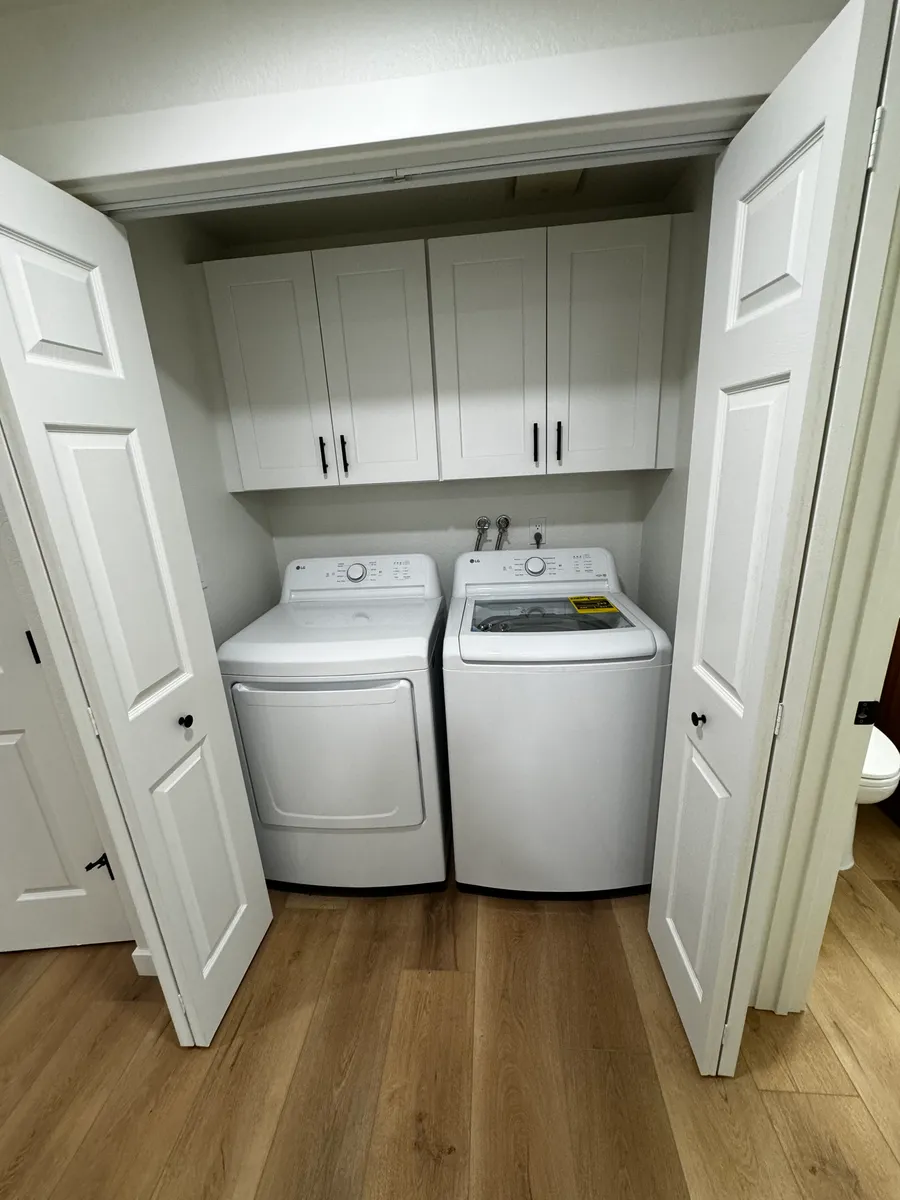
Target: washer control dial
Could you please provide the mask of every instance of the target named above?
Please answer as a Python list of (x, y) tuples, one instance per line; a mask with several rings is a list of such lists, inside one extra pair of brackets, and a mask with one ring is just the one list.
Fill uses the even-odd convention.
[(361, 582), (367, 576), (367, 568), (361, 563), (353, 563), (346, 568), (346, 577), (349, 581), (354, 583)]
[(527, 559), (524, 564), (526, 572), (532, 576), (540, 576), (546, 571), (546, 562), (540, 557), (533, 556)]

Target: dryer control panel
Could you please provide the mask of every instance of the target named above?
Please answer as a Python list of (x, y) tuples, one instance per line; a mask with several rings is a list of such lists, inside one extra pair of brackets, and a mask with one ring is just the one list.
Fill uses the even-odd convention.
[(553, 584), (555, 590), (560, 585), (568, 585), (583, 590), (585, 585), (613, 591), (621, 590), (612, 554), (604, 548), (542, 550), (524, 550), (492, 551), (464, 554), (457, 559), (454, 577), (453, 595), (464, 595), (473, 588), (491, 587), (522, 583), (534, 585)]
[(288, 564), (285, 572), (281, 602), (321, 599), (350, 599), (361, 594), (370, 599), (382, 595), (396, 598), (400, 595), (438, 598), (441, 594), (436, 565), (429, 556), (420, 554), (404, 555), (348, 556), (335, 558), (297, 559)]

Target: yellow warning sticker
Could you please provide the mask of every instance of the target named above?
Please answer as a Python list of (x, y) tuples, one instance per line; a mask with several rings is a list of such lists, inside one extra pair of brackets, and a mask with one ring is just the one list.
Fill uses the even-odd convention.
[(614, 613), (619, 611), (617, 607), (611, 603), (607, 597), (600, 595), (590, 596), (569, 596), (570, 602), (579, 613)]

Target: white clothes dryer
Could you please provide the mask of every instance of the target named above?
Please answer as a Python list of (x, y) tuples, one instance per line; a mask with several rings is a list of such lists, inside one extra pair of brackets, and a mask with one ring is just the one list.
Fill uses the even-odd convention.
[(572, 893), (638, 888), (650, 883), (671, 662), (671, 647), (667, 634), (621, 592), (613, 558), (606, 549), (542, 550), (540, 554), (514, 550), (459, 556), (444, 642), (444, 677), (456, 878), (462, 885), (519, 892)]
[(445, 615), (435, 563), (425, 555), (295, 560), (286, 568), (281, 603), (222, 645), (218, 652), (266, 876), (271, 881), (313, 887), (370, 889), (439, 883), (447, 877), (442, 803), (443, 732), (438, 649)]

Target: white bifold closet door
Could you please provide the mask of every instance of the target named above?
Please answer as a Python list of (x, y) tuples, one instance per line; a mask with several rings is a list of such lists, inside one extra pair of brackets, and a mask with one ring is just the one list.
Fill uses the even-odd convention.
[(720, 161), (715, 181), (680, 590), (649, 931), (702, 1073), (733, 1073), (746, 1007), (735, 1012), (723, 1055), (728, 1009), (815, 478), (847, 288), (888, 28), (890, 5), (852, 0), (736, 137)]
[(6, 432), (93, 712), (195, 1042), (208, 1044), (271, 920), (271, 912), (127, 242), (121, 229), (85, 205), (4, 159), (0, 161), (0, 417)]

